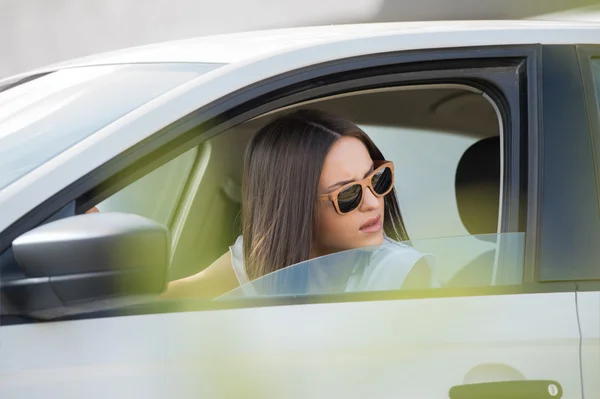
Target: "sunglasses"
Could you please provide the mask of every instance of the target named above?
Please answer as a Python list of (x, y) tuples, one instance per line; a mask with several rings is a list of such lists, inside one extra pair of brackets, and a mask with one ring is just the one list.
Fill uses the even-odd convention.
[(337, 213), (341, 215), (347, 214), (355, 210), (360, 207), (363, 201), (365, 188), (368, 187), (375, 197), (382, 197), (389, 193), (393, 188), (394, 174), (394, 169), (393, 162), (389, 161), (374, 161), (375, 170), (362, 180), (352, 182), (344, 185), (331, 193), (319, 195), (320, 201), (331, 201), (333, 204)]

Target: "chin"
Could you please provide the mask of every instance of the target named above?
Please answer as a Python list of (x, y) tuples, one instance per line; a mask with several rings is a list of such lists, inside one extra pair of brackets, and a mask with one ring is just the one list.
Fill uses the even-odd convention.
[(366, 237), (362, 239), (363, 244), (361, 246), (365, 247), (368, 246), (375, 246), (383, 244), (384, 240), (383, 232), (381, 232), (381, 234), (374, 235), (370, 237)]

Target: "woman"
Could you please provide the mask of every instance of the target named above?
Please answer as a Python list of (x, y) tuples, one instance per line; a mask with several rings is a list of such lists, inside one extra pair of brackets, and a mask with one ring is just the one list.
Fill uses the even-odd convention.
[[(385, 161), (381, 152), (364, 132), (353, 123), (315, 110), (299, 110), (273, 120), (261, 129), (252, 140), (246, 152), (242, 191), (242, 234), (229, 251), (203, 271), (193, 276), (170, 283), (163, 297), (214, 297), (260, 277), (294, 264), (342, 251), (408, 240), (393, 186), (393, 163)], [(371, 261), (345, 290), (397, 289), (403, 287), (426, 287), (431, 285), (433, 260), (405, 244), (385, 245), (386, 251), (374, 252)]]

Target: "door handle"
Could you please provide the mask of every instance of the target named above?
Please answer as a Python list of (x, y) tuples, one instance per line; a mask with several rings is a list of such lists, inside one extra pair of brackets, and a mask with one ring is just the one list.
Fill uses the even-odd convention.
[(481, 383), (454, 386), (450, 389), (449, 394), (450, 399), (558, 399), (562, 397), (562, 387), (558, 382), (549, 380), (520, 380), (516, 381), (508, 381)]

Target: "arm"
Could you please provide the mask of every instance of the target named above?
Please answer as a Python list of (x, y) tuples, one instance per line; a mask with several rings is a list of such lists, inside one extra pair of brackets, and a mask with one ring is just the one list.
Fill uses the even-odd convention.
[(194, 275), (178, 280), (170, 282), (166, 290), (160, 297), (166, 299), (183, 298), (214, 298), (231, 290), (239, 286), (238, 280), (232, 267), (230, 251), (228, 251), (204, 270)]
[[(231, 255), (229, 251), (227, 252), (202, 271), (194, 275), (178, 280), (169, 283), (166, 290), (162, 293), (161, 298), (167, 299), (182, 298), (213, 298), (225, 293), (239, 286), (239, 284), (231, 263)], [(85, 212), (86, 214), (99, 212), (96, 206)]]

